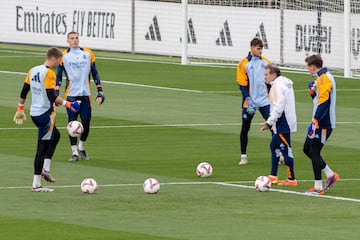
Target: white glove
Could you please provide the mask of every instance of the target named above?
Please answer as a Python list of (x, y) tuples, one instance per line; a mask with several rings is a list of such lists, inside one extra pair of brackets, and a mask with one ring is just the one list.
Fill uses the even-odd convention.
[(14, 116), (13, 120), (15, 123), (15, 124), (19, 125), (24, 124), (22, 123), (26, 120), (26, 116), (24, 112), (24, 108), (23, 106), (19, 106)]

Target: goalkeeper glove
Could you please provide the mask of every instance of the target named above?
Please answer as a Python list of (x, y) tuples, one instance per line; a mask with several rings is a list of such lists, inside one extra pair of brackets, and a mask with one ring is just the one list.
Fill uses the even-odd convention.
[(20, 125), (24, 123), (22, 122), (26, 120), (26, 116), (24, 112), (24, 105), (19, 103), (17, 110), (14, 116), (13, 121), (16, 123), (14, 124)]
[(316, 87), (316, 82), (314, 81), (312, 81), (308, 83), (308, 91), (311, 97), (314, 98), (316, 95), (316, 89), (315, 91)]
[(247, 106), (247, 110), (246, 108), (247, 113), (252, 115), (253, 114), (255, 113), (256, 109), (256, 108), (250, 97), (246, 97), (245, 102), (246, 100)]
[(62, 104), (68, 109), (69, 109), (74, 112), (78, 112), (80, 109), (80, 102), (77, 101), (71, 102), (64, 100)]
[(308, 137), (311, 139), (313, 139), (315, 136), (316, 129), (319, 129), (318, 120), (314, 118), (308, 129)]
[(105, 101), (105, 97), (103, 92), (101, 88), (98, 88), (98, 93), (95, 100), (97, 101), (98, 105), (100, 105)]

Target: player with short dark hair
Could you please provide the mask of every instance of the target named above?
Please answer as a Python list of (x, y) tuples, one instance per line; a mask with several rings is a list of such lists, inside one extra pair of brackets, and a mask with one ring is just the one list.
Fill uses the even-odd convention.
[(241, 156), (239, 165), (244, 165), (248, 163), (247, 154), (248, 135), (253, 117), (256, 111), (258, 109), (265, 120), (269, 117), (270, 109), (270, 103), (268, 97), (268, 89), (265, 83), (264, 74), (265, 68), (271, 61), (262, 55), (263, 41), (259, 38), (253, 38), (250, 42), (250, 51), (247, 56), (241, 60), (237, 67), (237, 80), (242, 96), (242, 123), (240, 135)]
[[(339, 176), (337, 173), (332, 171), (321, 156), (321, 151), (327, 140), (335, 127), (336, 121), (335, 111), (336, 99), (336, 84), (334, 79), (330, 72), (325, 68), (323, 66), (323, 61), (320, 55), (310, 55), (305, 60), (309, 73), (313, 76), (317, 77), (316, 81), (309, 82), (308, 89), (309, 93), (313, 100), (314, 107), (313, 108), (313, 112), (312, 121), (309, 127), (303, 150), (306, 155), (311, 159), (312, 163), (315, 181), (314, 186), (306, 192), (310, 194), (322, 195), (333, 186), (334, 183), (338, 180)], [(324, 189), (322, 183), (322, 172), (324, 172), (327, 177), (326, 183)]]
[(71, 102), (64, 100), (60, 97), (55, 95), (54, 89), (56, 76), (52, 69), (57, 68), (62, 57), (62, 52), (56, 48), (48, 48), (46, 59), (43, 65), (36, 66), (29, 70), (26, 76), (20, 96), (17, 110), (14, 117), (15, 124), (21, 125), (26, 118), (24, 111), (24, 106), (28, 92), (31, 91), (32, 99), (30, 109), (30, 115), (34, 123), (38, 129), (38, 138), (37, 149), (34, 164), (34, 175), (32, 187), (32, 192), (52, 192), (53, 189), (42, 187), (41, 181), (41, 177), (50, 182), (55, 182), (55, 180), (50, 173), (50, 171), (43, 169), (44, 163), (44, 159), (48, 160), (50, 165), (51, 158), (60, 139), (60, 134), (55, 125), (56, 111), (54, 104), (63, 105), (68, 109), (72, 111), (77, 111), (80, 107), (78, 102)]
[(72, 162), (78, 161), (80, 155), (83, 160), (89, 160), (89, 157), (86, 152), (84, 146), (89, 134), (92, 112), (90, 84), (90, 72), (92, 76), (97, 89), (97, 93), (96, 102), (100, 105), (104, 102), (105, 98), (101, 84), (100, 77), (97, 70), (95, 62), (95, 55), (90, 49), (79, 47), (79, 34), (76, 32), (69, 32), (67, 35), (67, 41), (69, 48), (62, 53), (64, 53), (63, 60), (60, 64), (57, 70), (55, 91), (59, 92), (62, 81), (62, 74), (65, 73), (66, 80), (65, 97), (68, 101), (81, 101), (80, 111), (76, 113), (67, 110), (68, 118), (68, 122), (75, 120), (80, 116), (84, 130), (80, 137), (79, 143), (77, 146), (77, 138), (69, 136), (72, 151), (72, 155), (69, 161)]
[[(281, 75), (280, 69), (275, 64), (270, 64), (265, 67), (265, 80), (267, 84), (272, 85), (269, 93), (270, 97), (270, 114), (268, 118), (261, 126), (261, 130), (270, 129), (273, 131), (272, 139), (270, 144), (271, 156), (271, 170), (269, 178), (272, 183), (282, 186), (297, 186), (297, 181), (294, 172), (294, 160), (291, 143), (291, 132), (296, 132), (297, 128), (297, 122), (295, 104), (295, 96), (293, 86), (293, 82), (289, 79)], [(277, 176), (280, 153), (283, 155), (286, 170), (288, 175), (286, 180), (278, 183), (278, 176)]]

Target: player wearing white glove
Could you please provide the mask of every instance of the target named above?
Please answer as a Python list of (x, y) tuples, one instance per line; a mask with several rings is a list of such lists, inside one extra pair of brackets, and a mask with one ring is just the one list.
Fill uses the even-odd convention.
[(21, 125), (26, 120), (26, 116), (24, 112), (24, 106), (28, 92), (31, 91), (32, 99), (30, 107), (30, 115), (33, 122), (38, 129), (38, 139), (36, 155), (34, 161), (34, 175), (32, 187), (32, 192), (46, 192), (53, 191), (53, 189), (42, 187), (41, 181), (41, 177), (50, 182), (55, 182), (55, 180), (50, 173), (50, 165), (52, 156), (60, 139), (60, 134), (55, 125), (56, 113), (55, 104), (63, 105), (72, 111), (78, 111), (80, 107), (79, 102), (71, 102), (64, 100), (60, 97), (56, 96), (54, 91), (56, 74), (51, 70), (57, 67), (62, 57), (62, 54), (60, 50), (56, 48), (48, 48), (46, 59), (43, 65), (36, 66), (29, 70), (26, 76), (20, 96), (18, 106), (14, 118), (15, 124)]

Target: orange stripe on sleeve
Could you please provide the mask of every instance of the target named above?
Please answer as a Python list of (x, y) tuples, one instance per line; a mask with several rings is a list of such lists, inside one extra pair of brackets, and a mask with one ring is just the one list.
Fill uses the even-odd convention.
[(246, 64), (248, 63), (248, 59), (246, 58), (245, 58), (238, 64), (237, 69), (237, 83), (242, 86), (248, 86), (248, 77), (246, 71)]
[(270, 64), (270, 60), (267, 58), (263, 56), (261, 56), (261, 59), (268, 63), (269, 64)]
[(317, 80), (317, 85), (319, 96), (318, 101), (318, 105), (319, 105), (329, 100), (331, 89), (332, 91), (332, 83), (330, 79), (328, 78), (326, 74), (322, 74)]
[(45, 89), (54, 89), (55, 87), (56, 76), (54, 72), (50, 69), (49, 70), (48, 68), (47, 73), (45, 77), (44, 84)]
[(89, 53), (90, 55), (91, 64), (93, 64), (94, 63), (96, 59), (95, 60), (95, 56), (92, 50), (88, 48), (84, 48), (84, 51)]
[(29, 79), (30, 72), (28, 72), (25, 78), (24, 83), (31, 85), (30, 84), (30, 77)]

